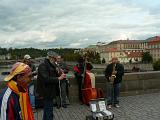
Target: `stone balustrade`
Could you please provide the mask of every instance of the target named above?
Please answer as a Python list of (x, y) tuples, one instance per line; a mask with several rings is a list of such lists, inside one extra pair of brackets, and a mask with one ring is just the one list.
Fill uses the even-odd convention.
[[(160, 91), (160, 71), (153, 71), (149, 72), (143, 72), (127, 73), (123, 76), (123, 80), (121, 86), (121, 92), (120, 96), (133, 95), (148, 93)], [(72, 79), (74, 80), (70, 80), (71, 85), (70, 88), (70, 100), (73, 101), (78, 101), (78, 88), (76, 80)], [(104, 75), (96, 75), (96, 88), (102, 88), (104, 92), (105, 94), (107, 90), (107, 83), (105, 78)]]
[[(126, 73), (123, 77), (123, 79), (121, 87), (121, 94), (119, 95), (123, 96), (130, 95), (134, 95), (148, 93), (160, 91), (160, 71), (153, 71), (149, 72), (144, 72)], [(78, 90), (77, 81), (75, 79), (71, 79), (70, 82), (71, 86), (70, 84), (69, 92), (70, 100), (72, 102), (77, 102), (78, 100)], [(104, 75), (96, 75), (96, 88), (102, 88), (102, 89), (106, 94), (107, 87), (107, 83), (105, 78)], [(5, 82), (1, 81), (0, 84), (0, 89), (1, 89), (5, 86)]]

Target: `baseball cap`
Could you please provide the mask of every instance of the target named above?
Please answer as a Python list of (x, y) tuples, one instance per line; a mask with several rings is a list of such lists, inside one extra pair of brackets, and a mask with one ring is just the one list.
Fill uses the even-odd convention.
[(6, 77), (5, 77), (4, 81), (9, 81), (10, 80), (15, 76), (19, 74), (26, 74), (30, 72), (31, 72), (31, 68), (27, 65), (21, 62), (18, 62), (13, 65), (9, 75)]
[(30, 55), (26, 54), (24, 57), (24, 59), (30, 59), (31, 58)]

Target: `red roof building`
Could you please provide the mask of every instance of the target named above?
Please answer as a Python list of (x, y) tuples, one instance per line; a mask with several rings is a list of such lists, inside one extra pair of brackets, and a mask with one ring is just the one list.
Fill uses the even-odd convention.
[(148, 43), (148, 50), (152, 56), (153, 57), (153, 61), (158, 61), (156, 60), (160, 59), (160, 36), (156, 36), (151, 39), (150, 40)]

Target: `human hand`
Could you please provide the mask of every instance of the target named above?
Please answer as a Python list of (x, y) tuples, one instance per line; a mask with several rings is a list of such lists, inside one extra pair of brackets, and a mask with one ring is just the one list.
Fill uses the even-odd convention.
[(60, 77), (57, 78), (60, 80), (62, 80), (66, 78), (66, 74), (62, 73)]

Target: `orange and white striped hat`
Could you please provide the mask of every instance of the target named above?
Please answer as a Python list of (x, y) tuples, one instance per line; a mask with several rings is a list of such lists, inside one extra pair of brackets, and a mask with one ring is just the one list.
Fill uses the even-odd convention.
[(31, 72), (31, 68), (27, 65), (21, 62), (18, 62), (13, 65), (9, 75), (6, 77), (5, 77), (4, 81), (9, 81), (15, 76), (19, 74), (24, 74), (22, 73), (27, 74), (30, 72)]

